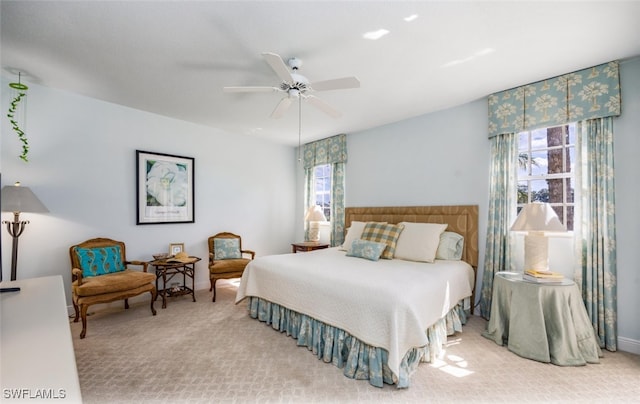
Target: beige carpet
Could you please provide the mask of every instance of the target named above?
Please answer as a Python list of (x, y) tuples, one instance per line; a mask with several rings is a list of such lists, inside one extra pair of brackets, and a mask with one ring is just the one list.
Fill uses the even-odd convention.
[(410, 388), (400, 390), (391, 385), (376, 389), (367, 382), (347, 379), (336, 366), (321, 362), (306, 348), (298, 347), (293, 339), (248, 316), (245, 303), (234, 305), (235, 285), (222, 283), (215, 304), (210, 301), (211, 295), (207, 290), (198, 291), (195, 304), (189, 296), (170, 299), (166, 309), (161, 309), (161, 299), (156, 302), (158, 315), (152, 317), (147, 303), (133, 303), (130, 309), (97, 307), (89, 318), (87, 338), (79, 340), (80, 323), (70, 323), (84, 403), (330, 403), (372, 402), (393, 403), (527, 403), (540, 402), (623, 403), (640, 402), (640, 356), (619, 352), (605, 352), (600, 364), (577, 367), (558, 367), (521, 358), (480, 335), (487, 322), (479, 317), (472, 317), (461, 333), (450, 337), (445, 356), (435, 364), (422, 363), (412, 379)]

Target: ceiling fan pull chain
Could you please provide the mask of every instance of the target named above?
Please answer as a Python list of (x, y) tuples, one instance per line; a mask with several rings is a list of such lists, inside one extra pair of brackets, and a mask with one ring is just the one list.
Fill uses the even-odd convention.
[(301, 112), (302, 98), (298, 96), (299, 106), (299, 139), (298, 152), (298, 162), (301, 162)]

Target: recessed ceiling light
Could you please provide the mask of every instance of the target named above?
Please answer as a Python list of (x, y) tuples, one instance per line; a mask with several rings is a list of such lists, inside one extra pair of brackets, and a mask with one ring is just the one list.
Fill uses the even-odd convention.
[(406, 22), (410, 22), (418, 18), (418, 15), (416, 14), (414, 14), (409, 16), (404, 18), (404, 19)]
[(367, 33), (363, 34), (363, 38), (372, 40), (376, 40), (379, 39), (385, 35), (389, 33), (389, 31), (385, 29), (380, 29), (376, 31), (365, 32)]
[(496, 51), (495, 50), (494, 48), (485, 48), (481, 50), (476, 52), (475, 55), (478, 56), (482, 56), (487, 55)]

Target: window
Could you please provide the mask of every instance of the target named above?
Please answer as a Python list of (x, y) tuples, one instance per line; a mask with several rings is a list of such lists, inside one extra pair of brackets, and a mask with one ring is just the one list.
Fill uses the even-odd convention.
[(573, 166), (575, 162), (575, 123), (565, 125), (518, 133), (518, 179), (517, 200), (518, 214), (525, 204), (532, 202), (542, 202), (549, 203), (568, 230), (573, 230), (574, 203), (574, 171)]
[(331, 170), (332, 172), (330, 163), (325, 165), (321, 165), (314, 168), (314, 183), (313, 187), (315, 195), (315, 203), (321, 207), (327, 220), (331, 220), (330, 210), (331, 210)]

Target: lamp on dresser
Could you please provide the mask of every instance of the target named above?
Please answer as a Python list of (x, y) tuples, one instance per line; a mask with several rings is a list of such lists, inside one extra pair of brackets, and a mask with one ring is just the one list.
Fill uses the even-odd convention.
[(546, 203), (535, 202), (525, 205), (521, 210), (511, 228), (511, 231), (526, 233), (524, 243), (524, 270), (549, 271), (548, 258), (548, 233), (555, 233), (566, 232), (566, 228), (560, 221), (552, 207)]
[[(40, 213), (45, 213), (50, 212), (45, 206), (29, 188), (21, 186), (17, 181), (14, 185), (3, 187), (1, 191), (1, 208), (3, 212), (13, 212), (14, 217), (14, 221), (2, 221), (2, 224), (6, 224), (7, 230), (12, 237), (11, 281), (15, 281), (17, 276), (17, 267), (18, 239), (25, 229), (29, 221), (20, 221), (19, 216), (21, 212)], [(2, 275), (0, 270), (0, 282), (2, 279)]]
[(326, 217), (325, 217), (321, 207), (317, 205), (312, 205), (307, 211), (305, 217), (305, 221), (309, 222), (309, 241), (318, 242), (320, 238), (319, 233), (319, 222), (326, 222)]

